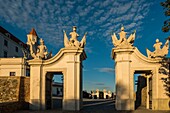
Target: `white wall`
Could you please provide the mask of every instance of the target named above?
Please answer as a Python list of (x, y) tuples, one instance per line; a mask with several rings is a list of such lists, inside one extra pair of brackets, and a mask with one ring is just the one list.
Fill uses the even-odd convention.
[[(24, 56), (22, 50), (22, 46), (17, 43), (16, 42), (12, 40), (8, 37), (5, 35), (1, 33), (0, 34), (0, 57), (3, 58), (4, 56), (4, 51), (7, 51), (8, 55), (6, 56), (11, 58), (14, 57), (23, 57)], [(8, 45), (7, 48), (4, 44), (4, 40), (7, 40), (8, 41)], [(18, 47), (18, 52), (16, 52), (16, 47)]]
[(23, 58), (0, 58), (0, 76), (10, 76), (10, 72), (15, 72), (15, 76), (26, 76), (26, 64), (25, 66), (26, 60)]

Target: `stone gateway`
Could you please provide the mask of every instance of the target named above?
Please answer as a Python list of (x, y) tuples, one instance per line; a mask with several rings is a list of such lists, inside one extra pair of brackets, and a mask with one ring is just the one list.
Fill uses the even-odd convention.
[[(64, 95), (63, 98), (63, 110), (80, 110), (82, 107), (82, 61), (86, 59), (86, 54), (84, 50), (85, 41), (86, 35), (85, 35), (80, 43), (79, 43), (77, 39), (76, 38), (77, 43), (73, 42), (71, 38), (70, 42), (67, 37), (65, 31), (64, 33), (64, 42), (65, 48), (62, 48), (54, 57), (44, 60), (42, 59), (46, 58), (45, 56), (41, 57), (36, 57), (39, 56), (35, 52), (34, 55), (32, 55), (34, 59), (28, 61), (28, 62), (30, 66), (30, 109), (35, 110), (41, 110), (50, 109), (51, 107), (52, 101), (50, 101), (51, 99), (51, 89), (50, 89), (53, 73), (62, 73), (63, 75), (63, 85), (64, 83), (63, 90)], [(27, 37), (33, 37), (35, 36), (30, 36), (31, 34)], [(76, 32), (74, 29), (74, 34), (76, 34)], [(30, 47), (31, 48), (32, 44)], [(42, 53), (43, 55), (43, 50)]]
[(151, 51), (147, 50), (148, 54), (148, 57), (145, 56), (141, 54), (137, 48), (133, 46), (133, 44), (135, 37), (135, 33), (131, 34), (128, 39), (126, 39), (126, 35), (124, 31), (124, 28), (121, 28), (121, 32), (119, 33), (120, 37), (119, 41), (114, 33), (113, 37), (112, 35), (113, 45), (116, 47), (112, 49), (112, 57), (115, 61), (115, 65), (116, 85), (116, 109), (119, 110), (135, 110), (135, 106), (134, 85), (134, 74), (141, 74), (146, 78), (147, 84), (147, 97), (146, 108), (148, 109), (150, 108), (154, 110), (169, 110), (169, 98), (165, 89), (166, 82), (162, 81), (165, 79), (169, 79), (168, 76), (169, 72), (168, 59), (165, 58), (166, 54), (167, 55), (169, 47), (169, 40), (167, 40), (163, 48), (161, 50), (160, 46), (162, 45), (162, 42), (161, 44), (157, 38), (156, 43), (154, 46), (156, 50), (153, 52), (149, 52)]

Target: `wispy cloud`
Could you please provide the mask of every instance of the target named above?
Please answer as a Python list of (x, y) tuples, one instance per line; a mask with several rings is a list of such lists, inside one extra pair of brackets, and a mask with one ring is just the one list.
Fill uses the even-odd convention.
[(94, 68), (100, 72), (109, 73), (113, 73), (114, 71), (114, 69), (112, 68), (105, 67), (103, 68)]
[(88, 31), (89, 33), (90, 40), (97, 38), (106, 42), (110, 41), (110, 31), (117, 31), (120, 27), (121, 23), (125, 25), (125, 29), (129, 32), (133, 29), (137, 29), (137, 32), (141, 32), (139, 31), (142, 30), (143, 20), (147, 15), (150, 9), (152, 2), (145, 0), (137, 0), (130, 2), (125, 0), (121, 1), (109, 0), (102, 1), (90, 0), (85, 1), (83, 0), (68, 1), (56, 0), (57, 1), (51, 0), (46, 1), (44, 0), (39, 1), (37, 0), (25, 0), (23, 1), (19, 0), (15, 1), (1, 0), (0, 2), (0, 6), (2, 10), (0, 10), (0, 23), (5, 22), (9, 23), (15, 27), (16, 26), (24, 31), (29, 32), (33, 26), (35, 28), (39, 36), (43, 38), (45, 42), (53, 46), (59, 46), (63, 45), (63, 34), (62, 30), (65, 29), (69, 33), (72, 29), (71, 27), (74, 25), (78, 26), (78, 33), (83, 37), (84, 32)]
[(84, 81), (87, 83), (91, 85), (102, 86), (106, 85), (104, 84), (106, 83), (100, 82), (88, 81)]
[(90, 86), (90, 90), (96, 91), (96, 89), (99, 89), (101, 91), (105, 89), (108, 90), (114, 90), (112, 88), (105, 83), (103, 82), (99, 82), (89, 81), (85, 81), (85, 84), (89, 84), (87, 85)]
[(95, 83), (95, 85), (102, 86), (106, 84), (103, 83)]

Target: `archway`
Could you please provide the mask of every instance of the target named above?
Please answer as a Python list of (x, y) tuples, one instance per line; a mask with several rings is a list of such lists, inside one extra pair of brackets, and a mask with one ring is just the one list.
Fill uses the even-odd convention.
[(134, 76), (134, 78), (136, 74), (141, 74), (138, 76), (137, 85), (136, 83), (137, 87), (136, 92), (134, 92), (135, 98), (135, 109), (136, 109), (141, 106), (145, 108), (150, 109), (152, 108), (152, 96), (151, 98), (152, 94), (152, 74), (151, 70), (142, 70), (138, 71), (135, 71)]
[[(63, 110), (80, 110), (82, 106), (82, 70), (83, 64), (82, 66), (82, 61), (86, 59), (86, 54), (84, 50), (84, 47), (86, 43), (86, 32), (82, 39), (80, 43), (77, 39), (78, 35), (79, 36), (76, 32), (76, 26), (73, 26), (73, 32), (70, 33), (71, 37), (70, 40), (69, 40), (65, 31), (64, 32), (64, 44), (65, 48), (62, 48), (53, 58), (51, 54), (52, 53), (48, 53), (47, 48), (44, 43), (44, 40), (38, 37), (36, 32), (35, 29), (30, 30), (32, 31), (27, 36), (27, 44), (29, 45), (30, 49), (30, 54), (33, 59), (28, 61), (28, 63), (30, 66), (30, 109), (35, 110), (39, 110), (50, 109), (52, 108), (51, 89), (52, 78), (54, 73), (62, 73), (64, 77), (63, 81), (63, 93), (64, 93), (62, 106)], [(39, 41), (40, 43), (37, 42)]]
[(50, 84), (50, 80), (48, 84), (47, 79), (47, 78), (51, 80), (52, 79), (47, 77), (49, 77), (51, 73), (62, 73), (64, 77), (64, 87), (63, 106), (63, 110), (80, 110), (82, 106), (82, 61), (86, 59), (86, 55), (83, 48), (80, 48), (74, 47), (72, 48), (64, 48), (59, 51), (55, 56), (47, 60), (35, 59), (29, 61), (30, 69), (30, 75), (31, 73), (30, 80), (30, 109), (37, 110), (42, 110), (47, 109), (52, 107), (46, 105), (50, 101), (47, 101), (47, 94), (46, 90), (48, 90), (46, 85)]
[(62, 74), (62, 78), (59, 79), (64, 79), (63, 76), (62, 72), (47, 72), (46, 76), (45, 85), (46, 90), (45, 91), (46, 105), (46, 109), (62, 109), (63, 99), (63, 88), (64, 90), (63, 84), (63, 80), (61, 84), (61, 82), (59, 82), (54, 81), (54, 79), (56, 80), (57, 75), (58, 76), (61, 77)]
[(55, 110), (62, 109), (63, 99), (63, 95), (64, 95), (63, 91), (64, 87), (63, 86), (64, 78), (62, 73), (54, 73), (53, 75), (52, 90), (52, 109), (57, 109)]

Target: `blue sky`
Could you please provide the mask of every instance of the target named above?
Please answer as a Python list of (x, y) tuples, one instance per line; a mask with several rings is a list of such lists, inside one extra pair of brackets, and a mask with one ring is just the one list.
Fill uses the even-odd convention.
[(123, 24), (128, 35), (136, 29), (136, 39), (134, 44), (145, 56), (146, 54), (145, 48), (149, 48), (149, 50), (153, 51), (153, 45), (155, 42), (156, 38), (159, 38), (161, 42), (165, 43), (165, 38), (167, 38), (170, 33), (163, 33), (161, 29), (163, 22), (166, 18), (163, 13), (163, 9), (160, 5), (161, 0), (0, 0), (0, 25), (2, 26), (24, 42), (26, 42), (26, 35), (30, 32), (31, 28), (35, 28), (39, 36), (44, 39), (49, 51), (52, 50), (54, 56), (63, 46), (63, 34), (62, 30), (64, 30), (68, 33), (72, 31), (72, 26), (77, 26), (77, 31), (80, 36), (79, 40), (82, 38), (84, 33), (88, 31), (87, 38), (87, 44), (85, 50), (87, 55), (87, 59), (83, 63), (84, 67), (83, 76), (83, 85), (84, 89), (89, 91), (97, 89), (107, 89), (115, 92), (115, 87), (114, 62), (111, 58), (111, 50), (113, 47), (110, 34), (114, 32), (118, 33), (120, 30), (121, 24)]

